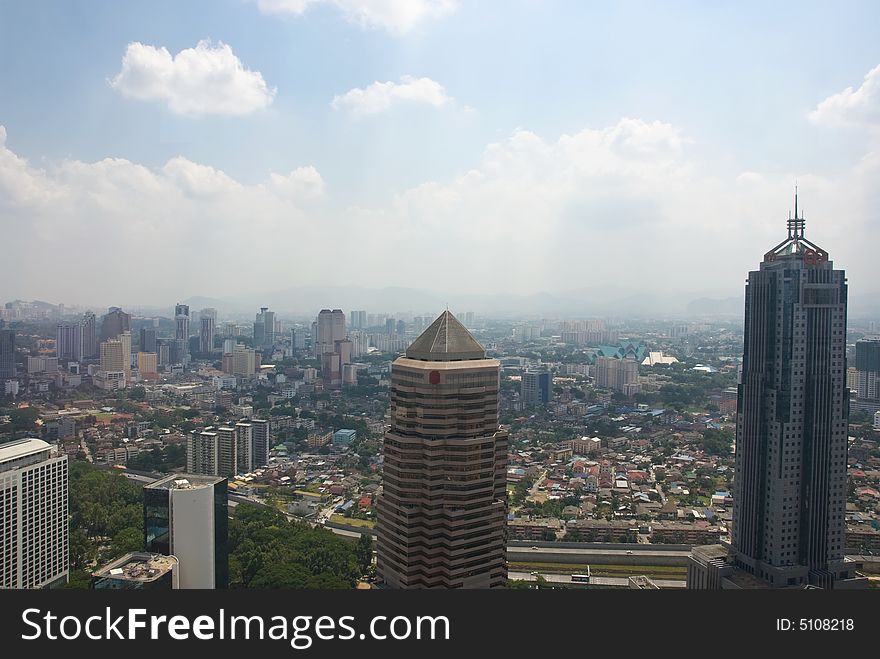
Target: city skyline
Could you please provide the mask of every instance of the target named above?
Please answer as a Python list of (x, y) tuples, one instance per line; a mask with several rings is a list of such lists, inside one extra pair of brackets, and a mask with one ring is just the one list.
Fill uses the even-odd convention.
[(80, 3), (0, 2), (0, 343), (0, 589), (536, 589), (863, 589), (880, 587), (880, 265), (873, 242), (880, 199), (880, 3), (854, 0), (843, 10), (810, 0), (796, 8), (749, 1), (735, 4), (505, 0), (211, 0)]
[[(604, 7), (574, 3), (476, 3), (470, 2), (246, 2), (212, 6), (91, 4), (87, 22), (79, 8), (40, 3), (5, 5), (0, 53), (9, 64), (0, 81), (0, 191), (8, 251), (1, 270), (5, 298), (63, 298), (78, 304), (163, 304), (169, 298), (257, 296), (245, 274), (259, 261), (263, 288), (282, 291), (292, 285), (382, 288), (399, 282), (398, 264), (384, 256), (419, 241), (425, 252), (405, 280), (414, 289), (437, 289), (431, 264), (455, 255), (473, 266), (446, 274), (440, 295), (513, 293), (524, 296), (592, 288), (643, 296), (738, 297), (751, 241), (770, 242), (797, 179), (808, 221), (861, 285), (853, 300), (880, 294), (869, 242), (851, 239), (869, 230), (877, 203), (880, 46), (869, 36), (879, 10), (872, 3), (856, 3), (844, 17), (807, 3), (796, 12), (747, 4), (742, 12), (693, 4), (662, 9), (643, 3)], [(72, 256), (101, 248), (102, 259), (81, 258), (59, 279), (24, 266), (33, 249), (62, 247)], [(138, 277), (128, 258), (131, 249), (164, 236), (160, 267)], [(336, 258), (359, 268), (322, 268), (321, 238), (333, 234)], [(187, 269), (191, 245), (224, 268)], [(488, 256), (467, 239), (477, 231), (495, 246)], [(38, 21), (46, 26), (39, 35), (13, 28)], [(810, 49), (787, 49), (785, 35), (794, 35)], [(507, 30), (493, 29), (502, 9)], [(223, 73), (211, 79), (203, 73), (212, 66)], [(721, 244), (732, 258), (716, 259)]]

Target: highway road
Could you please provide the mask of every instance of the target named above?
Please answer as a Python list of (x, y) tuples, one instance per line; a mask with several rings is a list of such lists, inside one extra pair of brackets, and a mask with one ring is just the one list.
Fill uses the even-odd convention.
[(592, 556), (628, 556), (649, 558), (664, 557), (677, 558), (688, 557), (691, 552), (684, 550), (651, 550), (639, 549), (637, 544), (633, 544), (634, 549), (593, 549), (558, 547), (542, 547), (534, 549), (518, 546), (508, 546), (508, 552), (520, 556), (527, 557), (529, 553), (557, 555), (561, 557), (571, 557), (586, 558)]
[[(591, 576), (591, 585), (615, 587), (626, 587), (629, 580), (625, 577), (615, 577)], [(544, 573), (539, 574), (549, 583), (572, 585), (571, 575), (566, 574)], [(682, 580), (660, 580), (654, 579), (654, 583), (662, 589), (675, 588), (686, 588), (686, 581)], [(538, 575), (534, 575), (528, 572), (521, 572), (511, 571), (508, 575), (509, 579), (529, 581), (536, 581)]]

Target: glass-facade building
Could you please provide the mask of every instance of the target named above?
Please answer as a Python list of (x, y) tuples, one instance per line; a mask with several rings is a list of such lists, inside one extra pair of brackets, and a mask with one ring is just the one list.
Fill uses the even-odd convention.
[(144, 519), (145, 551), (178, 558), (180, 588), (226, 588), (228, 584), (228, 516), (227, 478), (192, 474), (174, 474), (144, 487)]

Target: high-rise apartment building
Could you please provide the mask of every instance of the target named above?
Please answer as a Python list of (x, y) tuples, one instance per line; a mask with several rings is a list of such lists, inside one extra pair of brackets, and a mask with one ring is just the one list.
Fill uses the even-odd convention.
[(67, 455), (53, 456), (51, 446), (42, 440), (30, 438), (0, 444), (0, 588), (24, 589), (50, 587), (66, 583), (68, 575), (68, 468)]
[(256, 358), (255, 351), (242, 344), (237, 344), (233, 351), (233, 375), (249, 378), (254, 376), (256, 372)]
[(339, 354), (335, 352), (324, 352), (321, 356), (321, 370), (323, 382), (326, 387), (337, 388), (341, 386), (342, 382), (342, 367)]
[(365, 329), (367, 326), (367, 315), (365, 310), (355, 310), (350, 312), (349, 322), (352, 329)]
[(552, 376), (550, 372), (541, 370), (543, 371), (527, 371), (522, 374), (521, 389), (521, 400), (524, 406), (547, 405), (552, 397)]
[(85, 359), (96, 359), (98, 356), (98, 348), (97, 327), (95, 314), (91, 312), (86, 312), (81, 322), (82, 332), (82, 357)]
[(119, 339), (111, 339), (100, 343), (100, 369), (103, 371), (124, 371), (125, 363), (124, 343)]
[(138, 352), (137, 355), (137, 365), (140, 376), (145, 379), (157, 379), (158, 375), (158, 358), (156, 353)]
[(172, 363), (171, 358), (171, 342), (175, 341), (171, 339), (156, 339), (156, 347), (158, 362), (159, 366), (165, 367)]
[(745, 293), (744, 345), (742, 379), (738, 392), (732, 543), (727, 557), (717, 547), (695, 550), (689, 566), (689, 587), (736, 587), (738, 573), (774, 588), (817, 586), (824, 588), (857, 588), (865, 582), (857, 578), (853, 564), (844, 557), (848, 413), (845, 373), (847, 288), (844, 270), (835, 270), (827, 252), (804, 237), (805, 219), (799, 217), (795, 200), (795, 217), (788, 221), (788, 237), (765, 255), (758, 271), (749, 272)]
[(314, 348), (315, 350), (314, 355), (319, 358), (326, 352), (334, 352), (335, 348), (335, 342), (343, 340), (346, 335), (345, 315), (341, 310), (337, 309), (331, 311), (330, 309), (324, 309), (319, 312), (315, 328), (318, 335), (313, 336)]
[(176, 361), (180, 362), (184, 361), (184, 357), (189, 354), (190, 316), (190, 311), (188, 305), (178, 303), (175, 307), (175, 338), (177, 342), (177, 350)]
[(147, 552), (177, 557), (178, 563), (178, 581), (180, 589), (220, 589), (228, 587), (228, 499), (226, 478), (193, 474), (173, 474), (144, 487), (144, 539)]
[(394, 588), (486, 588), (502, 586), (506, 577), (506, 474), (508, 433), (499, 427), (499, 387), (500, 361), (486, 357), (485, 350), (448, 310), (435, 320), (392, 366), (391, 426), (384, 439), (384, 491), (377, 503), (378, 522), (377, 573), (386, 586)]
[(212, 309), (203, 309), (201, 313), (200, 324), (199, 347), (200, 353), (206, 355), (211, 354), (214, 350), (214, 339), (216, 324), (216, 311)]
[(264, 419), (250, 419), (249, 423), (251, 426), (251, 449), (250, 447), (251, 465), (247, 471), (257, 468), (264, 467), (268, 464), (269, 458), (269, 452), (271, 448), (271, 442), (269, 421)]
[(270, 348), (274, 345), (275, 337), (275, 313), (271, 311), (266, 307), (261, 307), (260, 313), (256, 315), (254, 326), (254, 343), (255, 347), (265, 349)]
[(94, 313), (88, 312), (81, 319), (77, 321), (59, 323), (56, 328), (56, 354), (59, 360), (70, 360), (79, 362), (85, 359), (92, 359), (98, 357), (98, 346), (96, 336), (96, 322)]
[(301, 327), (291, 328), (291, 343), (293, 350), (298, 352), (305, 350), (306, 344), (306, 339), (307, 331)]
[(15, 331), (7, 329), (0, 329), (0, 380), (9, 379), (14, 378), (16, 373), (15, 362)]
[(221, 426), (213, 429), (216, 434), (217, 448), (217, 469), (213, 475), (234, 477), (239, 472), (238, 467), (239, 455), (236, 428), (228, 426)]
[(236, 458), (236, 473), (241, 474), (248, 473), (254, 469), (253, 450), (253, 427), (251, 422), (243, 421), (235, 424)]
[(595, 380), (597, 388), (610, 389), (630, 395), (637, 392), (639, 387), (639, 375), (638, 362), (634, 360), (611, 357), (597, 357), (595, 364)]
[(270, 445), (269, 424), (268, 420), (255, 419), (236, 423), (234, 426), (209, 427), (191, 432), (187, 441), (187, 471), (191, 473), (229, 477), (250, 472), (257, 468), (267, 465)]
[(855, 351), (855, 365), (857, 377), (857, 397), (852, 407), (872, 414), (880, 410), (880, 337), (867, 337), (856, 342)]
[(217, 433), (214, 429), (209, 427), (202, 430), (192, 430), (187, 438), (187, 472), (195, 474), (212, 475), (218, 474), (219, 456), (219, 449)]
[(59, 360), (66, 360), (81, 361), (84, 355), (83, 342), (83, 326), (81, 322), (61, 322), (56, 327), (56, 355)]

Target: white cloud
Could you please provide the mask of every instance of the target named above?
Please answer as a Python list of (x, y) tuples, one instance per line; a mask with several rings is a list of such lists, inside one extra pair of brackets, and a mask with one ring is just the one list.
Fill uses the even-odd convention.
[[(254, 259), (265, 265), (266, 275), (282, 278), (290, 274), (290, 258), (300, 241), (317, 245), (323, 229), (310, 213), (320, 211), (321, 174), (312, 166), (303, 166), (284, 176), (272, 173), (261, 183), (245, 184), (213, 167), (176, 156), (157, 169), (119, 158), (108, 158), (95, 162), (68, 160), (38, 168), (0, 142), (0, 215), (7, 256), (0, 260), (0, 277), (6, 290), (54, 298), (85, 301), (138, 300), (157, 303), (170, 294), (183, 296), (203, 290), (234, 291), (235, 286), (251, 287)], [(35, 272), (28, 264), (27, 251), (37, 246), (76, 259), (76, 266), (60, 277), (56, 271)], [(0, 139), (6, 130), (0, 125)]]
[(324, 192), (324, 181), (318, 170), (311, 166), (304, 166), (296, 169), (286, 175), (281, 175), (274, 173), (270, 174), (270, 183), (275, 192), (284, 198), (305, 199), (312, 199), (322, 196)]
[(866, 74), (862, 84), (857, 90), (850, 87), (825, 99), (812, 111), (807, 116), (813, 124), (834, 126), (851, 125), (880, 127), (880, 64)]
[[(38, 168), (0, 142), (0, 214), (5, 240), (0, 279), (12, 296), (55, 300), (158, 303), (196, 294), (225, 297), (256, 292), (260, 282), (382, 287), (397, 286), (477, 293), (594, 290), (618, 297), (622, 288), (634, 291), (647, 304), (662, 305), (663, 295), (740, 295), (745, 272), (756, 267), (764, 252), (784, 238), (795, 173), (748, 171), (720, 176), (690, 152), (688, 135), (672, 124), (627, 117), (611, 125), (549, 138), (521, 129), (484, 149), (481, 158), (449, 180), (427, 181), (372, 207), (344, 207), (327, 192), (321, 174), (311, 165), (269, 175), (259, 183), (243, 183), (213, 167), (177, 156), (158, 169), (114, 157), (91, 163), (73, 160)], [(875, 151), (828, 176), (797, 172), (809, 238), (829, 250), (837, 265), (847, 268), (854, 291), (876, 291), (878, 268), (872, 241), (851, 239), (855, 235), (871, 235), (880, 169), (880, 151)], [(31, 267), (34, 251), (82, 256), (63, 276)], [(684, 307), (669, 305), (670, 314)]]
[[(464, 263), (468, 267), (443, 269), (443, 281), (433, 285), (482, 293), (546, 290), (559, 294), (578, 288), (607, 290), (614, 297), (624, 287), (640, 293), (648, 306), (667, 295), (739, 295), (744, 274), (758, 265), (763, 253), (783, 238), (792, 195), (793, 173), (759, 174), (751, 171), (721, 179), (688, 153), (689, 138), (671, 124), (629, 118), (602, 129), (587, 129), (551, 140), (521, 129), (504, 141), (487, 146), (478, 165), (450, 181), (425, 183), (399, 194), (388, 207), (355, 212), (351, 221), (382, 228), (388, 252), (417, 244), (421, 261)], [(809, 235), (849, 269), (853, 280), (872, 281), (878, 276), (871, 246), (850, 238), (869, 226), (871, 180), (880, 176), (880, 158), (829, 179), (800, 173), (801, 201), (807, 204)], [(422, 273), (408, 269), (407, 285), (431, 286), (431, 268)], [(386, 286), (400, 280), (392, 258), (380, 279)]]
[(417, 78), (410, 76), (403, 76), (400, 82), (375, 82), (364, 88), (354, 88), (343, 94), (335, 96), (330, 106), (337, 110), (346, 110), (355, 115), (366, 115), (380, 113), (388, 110), (394, 105), (400, 103), (424, 104), (439, 108), (453, 101), (441, 84), (427, 77)]
[(285, 14), (299, 16), (314, 6), (327, 5), (334, 7), (341, 12), (348, 21), (366, 28), (381, 28), (393, 33), (401, 34), (411, 31), (421, 23), (451, 14), (457, 9), (458, 0), (257, 0), (259, 9), (266, 14)]
[(129, 44), (123, 57), (120, 71), (109, 83), (126, 98), (149, 101), (164, 101), (173, 113), (188, 115), (216, 114), (221, 115), (243, 115), (268, 107), (272, 102), (277, 90), (269, 88), (259, 72), (248, 70), (227, 44), (201, 40), (195, 47), (182, 50), (173, 57), (165, 47), (160, 48), (135, 42)]
[(182, 191), (195, 197), (207, 198), (237, 191), (241, 187), (239, 183), (231, 178), (223, 172), (212, 167), (195, 163), (183, 157), (177, 157), (168, 161), (162, 169), (162, 173)]

